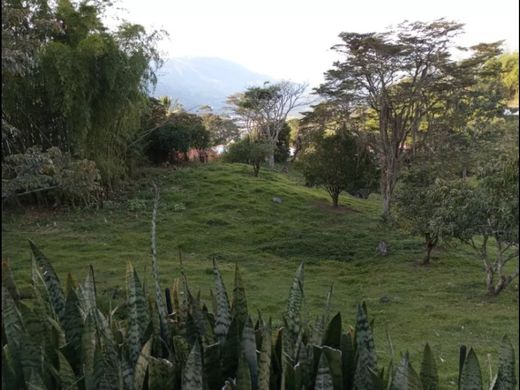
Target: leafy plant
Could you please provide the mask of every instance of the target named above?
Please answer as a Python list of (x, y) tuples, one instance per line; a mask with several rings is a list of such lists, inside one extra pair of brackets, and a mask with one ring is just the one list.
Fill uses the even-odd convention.
[[(128, 264), (126, 272), (126, 301), (109, 312), (103, 312), (98, 304), (94, 271), (90, 268), (84, 281), (77, 284), (70, 275), (64, 289), (48, 258), (32, 243), (32, 284), (34, 299), (30, 306), (20, 299), (7, 263), (3, 263), (2, 298), (2, 388), (11, 389), (231, 389), (372, 389), (438, 389), (439, 385), (434, 354), (426, 344), (420, 373), (414, 370), (407, 353), (395, 368), (382, 369), (379, 365), (372, 330), (365, 303), (358, 305), (355, 327), (343, 328), (340, 312), (330, 319), (329, 309), (332, 290), (327, 294), (324, 312), (313, 325), (304, 320), (304, 264), (298, 267), (291, 286), (282, 328), (275, 330), (274, 340), (271, 320), (265, 321), (261, 315), (254, 322), (249, 313), (246, 295), (238, 265), (236, 269), (232, 296), (227, 293), (217, 262), (213, 261), (215, 288), (210, 311), (191, 290), (184, 273), (174, 280), (173, 288), (163, 290), (160, 285), (156, 243), (156, 217), (160, 193), (156, 190), (152, 223), (152, 284), (146, 290), (133, 266)], [(516, 385), (514, 349), (508, 339), (503, 338), (500, 349), (499, 367), (491, 389), (514, 389)], [(467, 355), (465, 347), (461, 349), (460, 389), (483, 389), (479, 363), (473, 349)]]

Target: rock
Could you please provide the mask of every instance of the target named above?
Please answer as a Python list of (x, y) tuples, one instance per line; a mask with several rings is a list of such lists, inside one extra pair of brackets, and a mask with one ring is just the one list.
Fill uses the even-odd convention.
[(380, 241), (378, 244), (377, 249), (377, 253), (382, 256), (387, 256), (388, 254), (388, 244), (384, 241)]
[(379, 301), (381, 302), (379, 303), (389, 303), (391, 302), (391, 298), (389, 296), (385, 295), (381, 297), (380, 297)]
[(273, 197), (272, 200), (274, 203), (281, 204), (283, 202), (282, 198), (278, 197)]

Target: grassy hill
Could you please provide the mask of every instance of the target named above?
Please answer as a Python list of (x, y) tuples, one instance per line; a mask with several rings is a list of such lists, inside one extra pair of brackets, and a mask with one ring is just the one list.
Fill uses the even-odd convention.
[[(94, 266), (99, 294), (105, 302), (124, 299), (123, 287), (126, 262), (132, 261), (143, 277), (150, 278), (150, 226), (152, 203), (151, 181), (155, 180), (162, 188), (158, 220), (158, 257), (163, 287), (169, 286), (180, 275), (179, 248), (182, 255), (184, 268), (193, 291), (200, 288), (203, 299), (209, 302), (209, 290), (213, 285), (211, 258), (217, 258), (228, 288), (232, 287), (233, 270), (236, 262), (241, 267), (250, 311), (260, 310), (265, 317), (272, 316), (278, 326), (294, 271), (300, 262), (305, 261), (305, 292), (309, 319), (321, 312), (329, 286), (334, 284), (333, 311), (341, 311), (345, 325), (353, 324), (355, 305), (363, 300), (367, 302), (370, 317), (375, 319), (375, 337), (379, 355), (388, 360), (391, 354), (385, 330), (389, 332), (397, 357), (407, 349), (417, 370), (423, 346), (427, 340), (435, 351), (443, 388), (456, 388), (459, 344), (466, 344), (476, 348), (486, 381), (489, 369), (485, 357), (489, 352), (492, 365), (496, 368), (496, 347), (505, 332), (518, 345), (518, 282), (497, 298), (486, 297), (481, 264), (463, 247), (443, 247), (434, 252), (433, 263), (430, 267), (416, 266), (423, 255), (421, 240), (380, 224), (380, 201), (376, 199), (362, 200), (342, 195), (339, 209), (331, 209), (329, 197), (323, 190), (304, 187), (294, 176), (264, 170), (254, 179), (249, 166), (214, 163), (176, 170), (166, 169), (146, 169), (133, 185), (127, 198), (98, 210), (10, 213), (3, 215), (2, 258), (9, 259), (16, 280), (23, 286), (28, 286), (30, 275), (30, 253), (26, 239), (30, 238), (47, 254), (63, 282), (69, 271), (82, 280), (90, 263)], [(390, 244), (390, 253), (386, 258), (376, 255), (376, 246), (381, 239)], [(281, 197), (282, 204), (274, 203), (272, 197)]]

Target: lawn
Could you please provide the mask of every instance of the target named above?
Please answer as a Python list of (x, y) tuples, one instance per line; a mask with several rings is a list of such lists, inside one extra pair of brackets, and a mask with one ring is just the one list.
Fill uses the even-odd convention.
[[(479, 355), (485, 382), (489, 377), (488, 358), (495, 371), (498, 344), (503, 334), (508, 334), (514, 345), (518, 345), (518, 280), (497, 298), (486, 297), (482, 265), (469, 250), (461, 246), (450, 245), (435, 250), (432, 265), (425, 267), (416, 265), (423, 255), (421, 240), (380, 223), (381, 205), (377, 197), (364, 200), (342, 195), (339, 209), (332, 209), (325, 190), (304, 187), (296, 175), (263, 170), (256, 179), (247, 165), (214, 163), (178, 169), (158, 168), (144, 170), (118, 201), (110, 202), (98, 210), (4, 212), (2, 220), (2, 259), (8, 259), (21, 289), (27, 290), (30, 277), (31, 258), (27, 239), (33, 240), (50, 259), (63, 283), (69, 271), (82, 280), (89, 264), (93, 264), (98, 285), (98, 294), (106, 305), (110, 298), (117, 301), (124, 298), (124, 279), (126, 263), (131, 260), (144, 278), (150, 280), (150, 236), (153, 195), (151, 189), (152, 179), (160, 185), (161, 195), (157, 226), (159, 268), (163, 287), (170, 286), (180, 274), (179, 252), (191, 287), (195, 292), (200, 288), (202, 298), (209, 301), (209, 290), (213, 285), (211, 258), (217, 258), (228, 289), (232, 287), (234, 267), (238, 263), (245, 283), (250, 314), (256, 314), (259, 309), (264, 317), (271, 316), (277, 326), (280, 322), (293, 274), (300, 262), (305, 262), (305, 290), (308, 319), (322, 312), (329, 285), (334, 285), (333, 311), (341, 311), (344, 325), (353, 324), (356, 303), (366, 301), (370, 318), (375, 318), (375, 337), (379, 355), (385, 363), (391, 354), (386, 335), (387, 329), (397, 358), (408, 349), (414, 366), (418, 371), (423, 346), (427, 340), (436, 354), (442, 388), (456, 388), (459, 345), (464, 344), (474, 347)], [(385, 258), (377, 255), (376, 248), (380, 239), (389, 243), (390, 253)], [(281, 197), (282, 203), (273, 203), (273, 197)]]

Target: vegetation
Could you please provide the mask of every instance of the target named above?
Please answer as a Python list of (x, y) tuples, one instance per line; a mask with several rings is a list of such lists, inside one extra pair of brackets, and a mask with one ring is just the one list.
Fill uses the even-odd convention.
[(267, 81), (263, 87), (250, 87), (245, 92), (235, 95), (229, 97), (228, 102), (236, 118), (255, 140), (271, 144), (271, 150), (268, 155), (268, 164), (270, 168), (274, 167), (275, 159), (275, 149), (278, 142), (280, 134), (285, 127), (287, 118), (290, 112), (303, 105), (302, 97), (307, 87), (305, 84), (298, 84), (286, 81), (284, 81), (270, 85)]
[(238, 163), (244, 163), (252, 165), (254, 177), (257, 177), (259, 173), (261, 165), (267, 160), (272, 151), (272, 146), (269, 144), (254, 140), (249, 135), (240, 140), (230, 145), (224, 157), (225, 162)]
[(338, 207), (339, 195), (343, 190), (355, 195), (362, 190), (370, 190), (373, 186), (372, 182), (377, 182), (376, 173), (370, 152), (351, 134), (345, 129), (338, 129), (335, 133), (315, 132), (312, 137), (312, 143), (300, 155), (299, 164), (308, 185), (322, 185), (330, 195), (334, 207)]
[[(125, 304), (105, 313), (98, 307), (94, 273), (91, 267), (84, 282), (76, 285), (69, 273), (65, 294), (54, 268), (42, 252), (31, 242), (33, 256), (32, 279), (35, 301), (32, 309), (19, 300), (18, 290), (5, 263), (2, 290), (2, 322), (5, 332), (2, 356), (3, 373), (2, 384), (4, 388), (108, 388), (112, 389), (173, 388), (192, 389), (224, 387), (242, 389), (299, 388), (344, 389), (407, 389), (440, 388), (434, 353), (426, 343), (419, 375), (412, 367), (408, 353), (394, 366), (391, 361), (388, 370), (379, 369), (372, 328), (365, 305), (357, 305), (356, 326), (343, 330), (340, 312), (330, 319), (331, 288), (321, 315), (311, 324), (304, 317), (304, 279), (303, 262), (298, 268), (291, 285), (282, 327), (277, 330), (274, 344), (272, 321), (265, 321), (259, 313), (255, 326), (249, 314), (246, 296), (238, 265), (235, 271), (233, 294), (231, 304), (215, 259), (213, 263), (215, 290), (212, 301), (213, 313), (192, 294), (185, 275), (175, 280), (173, 290), (165, 289), (165, 298), (159, 280), (156, 241), (156, 218), (159, 197), (156, 192), (152, 223), (152, 288), (144, 289), (136, 271), (130, 262), (127, 267)], [(490, 381), (492, 389), (515, 389), (515, 352), (509, 338), (503, 337), (497, 373)], [(481, 369), (474, 349), (460, 348), (459, 388), (484, 389)]]
[[(288, 286), (295, 268), (304, 260), (307, 276), (305, 283), (307, 317), (313, 319), (322, 313), (325, 289), (334, 281), (334, 298), (331, 303), (331, 314), (340, 310), (344, 319), (355, 319), (356, 313), (355, 302), (367, 301), (370, 316), (375, 319), (374, 337), (381, 366), (386, 367), (393, 354), (394, 364), (400, 357), (392, 353), (385, 334), (387, 328), (396, 351), (409, 349), (411, 362), (420, 362), (425, 339), (436, 353), (441, 387), (456, 389), (459, 344), (472, 345), (481, 356), (491, 355), (492, 364), (496, 365), (497, 343), (504, 333), (508, 333), (514, 346), (518, 341), (517, 282), (496, 297), (488, 297), (483, 287), (483, 270), (468, 248), (441, 245), (434, 253), (431, 267), (414, 267), (415, 260), (424, 253), (420, 239), (380, 226), (381, 199), (373, 195), (367, 200), (340, 194), (340, 203), (346, 206), (337, 212), (328, 205), (329, 197), (324, 190), (304, 187), (302, 179), (265, 170), (256, 179), (251, 175), (249, 166), (238, 164), (206, 164), (174, 171), (162, 168), (147, 169), (143, 171), (132, 192), (115, 204), (106, 202), (103, 209), (48, 212), (29, 210), (23, 215), (8, 213), (3, 215), (2, 258), (8, 259), (22, 296), (31, 296), (30, 275), (26, 271), (30, 264), (26, 238), (33, 238), (52, 259), (58, 275), (64, 282), (72, 269), (87, 269), (90, 263), (96, 271), (98, 305), (107, 313), (125, 298), (120, 276), (130, 259), (147, 286), (151, 286), (149, 258), (150, 229), (148, 222), (153, 202), (150, 192), (150, 180), (160, 183), (161, 197), (157, 220), (158, 255), (162, 287), (171, 287), (171, 275), (181, 275), (181, 269), (189, 280), (193, 296), (200, 290), (202, 301), (211, 302), (210, 291), (213, 287), (212, 258), (218, 259), (226, 286), (232, 286), (234, 262), (239, 264), (243, 281), (248, 288), (248, 307), (251, 314), (260, 309), (264, 319), (273, 318), (273, 327), (280, 327)], [(385, 257), (377, 257), (375, 249), (381, 239), (390, 244), (390, 254)], [(272, 196), (283, 198), (283, 204), (272, 203)], [(182, 267), (177, 259), (181, 249)], [(505, 268), (512, 271), (509, 262)], [(342, 321), (346, 330), (348, 321)]]

